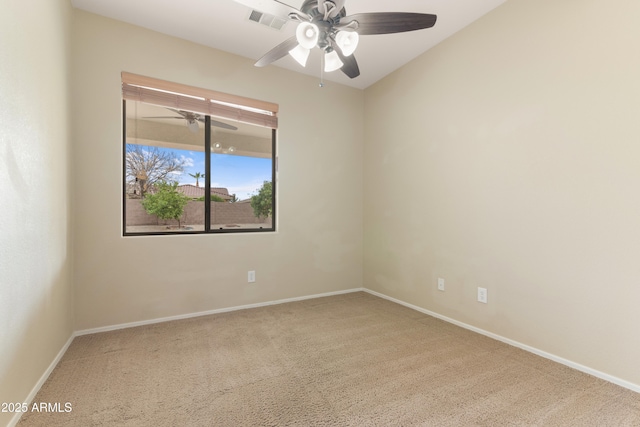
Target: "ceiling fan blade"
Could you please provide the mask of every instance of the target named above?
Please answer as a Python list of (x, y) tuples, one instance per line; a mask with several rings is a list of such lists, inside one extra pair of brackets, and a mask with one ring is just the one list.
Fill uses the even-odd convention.
[(175, 112), (175, 113), (180, 115), (183, 119), (187, 118), (187, 116), (189, 112), (168, 107), (164, 107), (171, 111)]
[(279, 1), (275, 0), (234, 0), (235, 2), (261, 12), (270, 14), (283, 19), (289, 19), (289, 14), (293, 13), (293, 14), (306, 16), (307, 15), (295, 8)]
[(144, 119), (184, 119), (184, 117), (165, 116), (145, 116)]
[(340, 20), (340, 24), (347, 24), (352, 21), (357, 21), (358, 25), (356, 31), (361, 35), (367, 35), (386, 34), (411, 31), (432, 27), (436, 24), (437, 15), (428, 14), (401, 12), (378, 12), (376, 13), (365, 13), (355, 14), (345, 17)]
[(353, 54), (347, 57), (341, 57), (341, 59), (344, 65), (341, 67), (341, 71), (345, 74), (352, 79), (357, 77), (361, 74), (356, 60)]
[(213, 126), (225, 129), (232, 130), (237, 130), (238, 128), (232, 125), (222, 122), (211, 119), (211, 126)]
[[(237, 127), (227, 123), (221, 122), (213, 119), (213, 118), (209, 121), (211, 122), (211, 126), (222, 128), (230, 130), (235, 130), (239, 129)], [(196, 120), (202, 123), (206, 123), (205, 117), (203, 116), (199, 116)]]
[(255, 63), (255, 66), (259, 67), (263, 67), (269, 64), (282, 58), (288, 54), (290, 50), (294, 49), (298, 44), (296, 36), (293, 36), (277, 46), (268, 52)]
[(359, 67), (355, 58), (353, 54), (348, 56), (344, 56), (340, 48), (337, 44), (334, 39), (331, 39), (331, 45), (338, 55), (340, 59), (343, 63), (343, 65), (340, 69), (344, 74), (353, 79), (359, 76), (360, 72)]

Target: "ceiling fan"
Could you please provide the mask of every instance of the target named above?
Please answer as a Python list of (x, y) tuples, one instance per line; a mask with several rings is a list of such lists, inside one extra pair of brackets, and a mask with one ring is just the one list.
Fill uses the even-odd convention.
[[(205, 123), (205, 116), (200, 114), (188, 111), (175, 109), (166, 107), (167, 109), (179, 115), (179, 117), (175, 116), (161, 116), (143, 117), (150, 119), (156, 118), (169, 119), (179, 119), (186, 120), (187, 126), (191, 132), (196, 133), (199, 131), (199, 122)], [(232, 125), (222, 122), (211, 119), (211, 126), (217, 127), (230, 130), (237, 130), (238, 128)]]
[(347, 16), (344, 6), (345, 0), (305, 0), (299, 10), (277, 0), (235, 0), (236, 2), (265, 13), (299, 22), (296, 31), (296, 35), (286, 40), (268, 52), (256, 62), (255, 66), (262, 67), (278, 60), (289, 54), (304, 67), (310, 54), (310, 50), (317, 47), (324, 51), (322, 58), (324, 72), (331, 72), (339, 69), (351, 79), (360, 75), (359, 67), (353, 54), (357, 47), (360, 35), (386, 34), (418, 30), (433, 27), (437, 19), (436, 15), (419, 13), (393, 12), (360, 13)]

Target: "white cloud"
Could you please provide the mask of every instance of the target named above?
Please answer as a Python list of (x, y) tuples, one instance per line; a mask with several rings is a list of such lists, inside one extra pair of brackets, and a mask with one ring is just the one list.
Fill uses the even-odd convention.
[(193, 158), (184, 156), (185, 155), (181, 155), (180, 157), (180, 161), (182, 162), (184, 167), (188, 168), (189, 167), (193, 167), (195, 163)]

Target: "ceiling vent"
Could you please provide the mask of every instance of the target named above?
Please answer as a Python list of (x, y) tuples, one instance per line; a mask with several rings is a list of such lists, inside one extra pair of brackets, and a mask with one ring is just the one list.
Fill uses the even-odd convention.
[(252, 10), (249, 16), (249, 20), (272, 28), (279, 30), (285, 25), (287, 21), (269, 14), (268, 14), (254, 10)]

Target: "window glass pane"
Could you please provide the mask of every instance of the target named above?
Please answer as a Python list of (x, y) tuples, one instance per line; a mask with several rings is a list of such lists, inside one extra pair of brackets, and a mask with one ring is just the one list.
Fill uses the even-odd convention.
[[(212, 192), (211, 215), (211, 230), (273, 229), (273, 158), (274, 132), (269, 128), (236, 122), (224, 119), (218, 121), (236, 126), (236, 131), (212, 124), (211, 165), (211, 188)], [(213, 117), (212, 121), (219, 119)]]
[(124, 198), (125, 208), (125, 233), (167, 233), (204, 231), (204, 181), (203, 176), (205, 171), (204, 156), (204, 116), (197, 115), (179, 110), (156, 106), (137, 101), (128, 101), (126, 105), (125, 174)]

